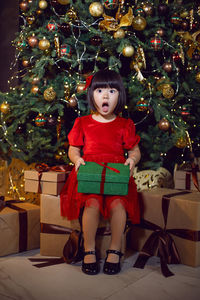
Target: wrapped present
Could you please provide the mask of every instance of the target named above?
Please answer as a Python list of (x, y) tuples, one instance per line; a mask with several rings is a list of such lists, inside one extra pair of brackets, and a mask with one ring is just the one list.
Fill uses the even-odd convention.
[(200, 265), (200, 196), (199, 192), (182, 191), (178, 190), (162, 188), (157, 188), (155, 189), (142, 191), (138, 193), (141, 209), (141, 216), (142, 220), (139, 225), (134, 225), (131, 230), (131, 242), (132, 248), (141, 252), (140, 259), (139, 257), (136, 266), (143, 267), (150, 256), (157, 255), (161, 258), (161, 265), (165, 274), (170, 274), (167, 270), (166, 263), (180, 263), (194, 267)]
[(190, 163), (186, 164), (182, 165), (184, 166), (180, 166), (176, 164), (174, 170), (174, 181), (175, 189), (198, 190), (200, 187), (200, 173), (198, 165), (197, 164), (194, 168)]
[(130, 174), (129, 167), (119, 163), (104, 163), (86, 162), (86, 164), (80, 166), (77, 176), (78, 182), (78, 192), (85, 193), (107, 194), (108, 195), (128, 195), (128, 186), (129, 178)]
[(59, 172), (53, 171), (43, 172), (41, 173), (36, 170), (26, 170), (24, 173), (25, 187), (25, 191), (28, 192), (40, 193), (54, 195), (59, 195), (65, 183), (67, 177), (67, 173), (65, 172)]
[(39, 206), (34, 204), (26, 203), (24, 201), (4, 199), (4, 197), (1, 197), (0, 202), (0, 256), (3, 256), (28, 250), (39, 248), (40, 244), (40, 210)]
[[(40, 254), (46, 256), (51, 256), (62, 257), (64, 247), (74, 229), (80, 231), (80, 225), (79, 220), (70, 221), (60, 215), (60, 197), (58, 196), (49, 195), (41, 194), (41, 211), (40, 216), (41, 222), (40, 245)], [(102, 258), (104, 258), (106, 251), (109, 247), (111, 235), (109, 224), (107, 220), (101, 220), (99, 227), (97, 231), (96, 244), (97, 250)], [(122, 252), (126, 251), (125, 250), (126, 242), (126, 235), (125, 233), (122, 245)]]

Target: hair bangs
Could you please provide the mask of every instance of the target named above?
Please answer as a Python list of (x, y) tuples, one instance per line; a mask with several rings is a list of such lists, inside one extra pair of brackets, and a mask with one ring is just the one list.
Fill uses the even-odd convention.
[(87, 92), (87, 98), (88, 102), (90, 105), (90, 107), (94, 112), (97, 111), (94, 100), (93, 95), (94, 90), (100, 88), (114, 88), (118, 90), (119, 92), (119, 96), (118, 103), (114, 111), (114, 113), (118, 114), (119, 113), (123, 110), (124, 106), (126, 103), (126, 95), (125, 90), (121, 76), (116, 72), (112, 70), (101, 70), (96, 73), (92, 79), (92, 80)]

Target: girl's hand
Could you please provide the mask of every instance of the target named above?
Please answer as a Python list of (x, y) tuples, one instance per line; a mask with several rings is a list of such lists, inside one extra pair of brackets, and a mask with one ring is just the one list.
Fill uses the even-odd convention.
[(133, 170), (135, 166), (135, 163), (134, 159), (130, 158), (128, 158), (124, 164), (125, 165), (129, 165), (130, 173), (130, 178), (133, 174)]
[(77, 159), (75, 163), (75, 170), (77, 171), (79, 169), (80, 165), (85, 165), (85, 162), (83, 158), (81, 157)]

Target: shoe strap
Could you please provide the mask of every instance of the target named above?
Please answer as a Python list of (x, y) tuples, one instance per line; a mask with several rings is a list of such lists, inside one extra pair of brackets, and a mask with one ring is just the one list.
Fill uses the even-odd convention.
[(94, 250), (90, 250), (92, 251), (86, 251), (84, 252), (84, 256), (89, 255), (96, 255), (96, 251)]
[(109, 249), (105, 252), (108, 254), (110, 254), (110, 253), (118, 255), (120, 257), (124, 256), (123, 255), (123, 253), (119, 252), (121, 251)]

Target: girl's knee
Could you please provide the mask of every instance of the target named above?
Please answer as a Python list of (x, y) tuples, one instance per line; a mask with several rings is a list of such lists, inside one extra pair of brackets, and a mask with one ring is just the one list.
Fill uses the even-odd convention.
[(92, 208), (99, 211), (100, 210), (100, 206), (99, 201), (95, 198), (90, 198), (86, 200), (85, 205), (86, 208)]
[(120, 199), (117, 199), (113, 200), (110, 206), (110, 210), (111, 214), (116, 211), (125, 211), (125, 209), (123, 201)]

